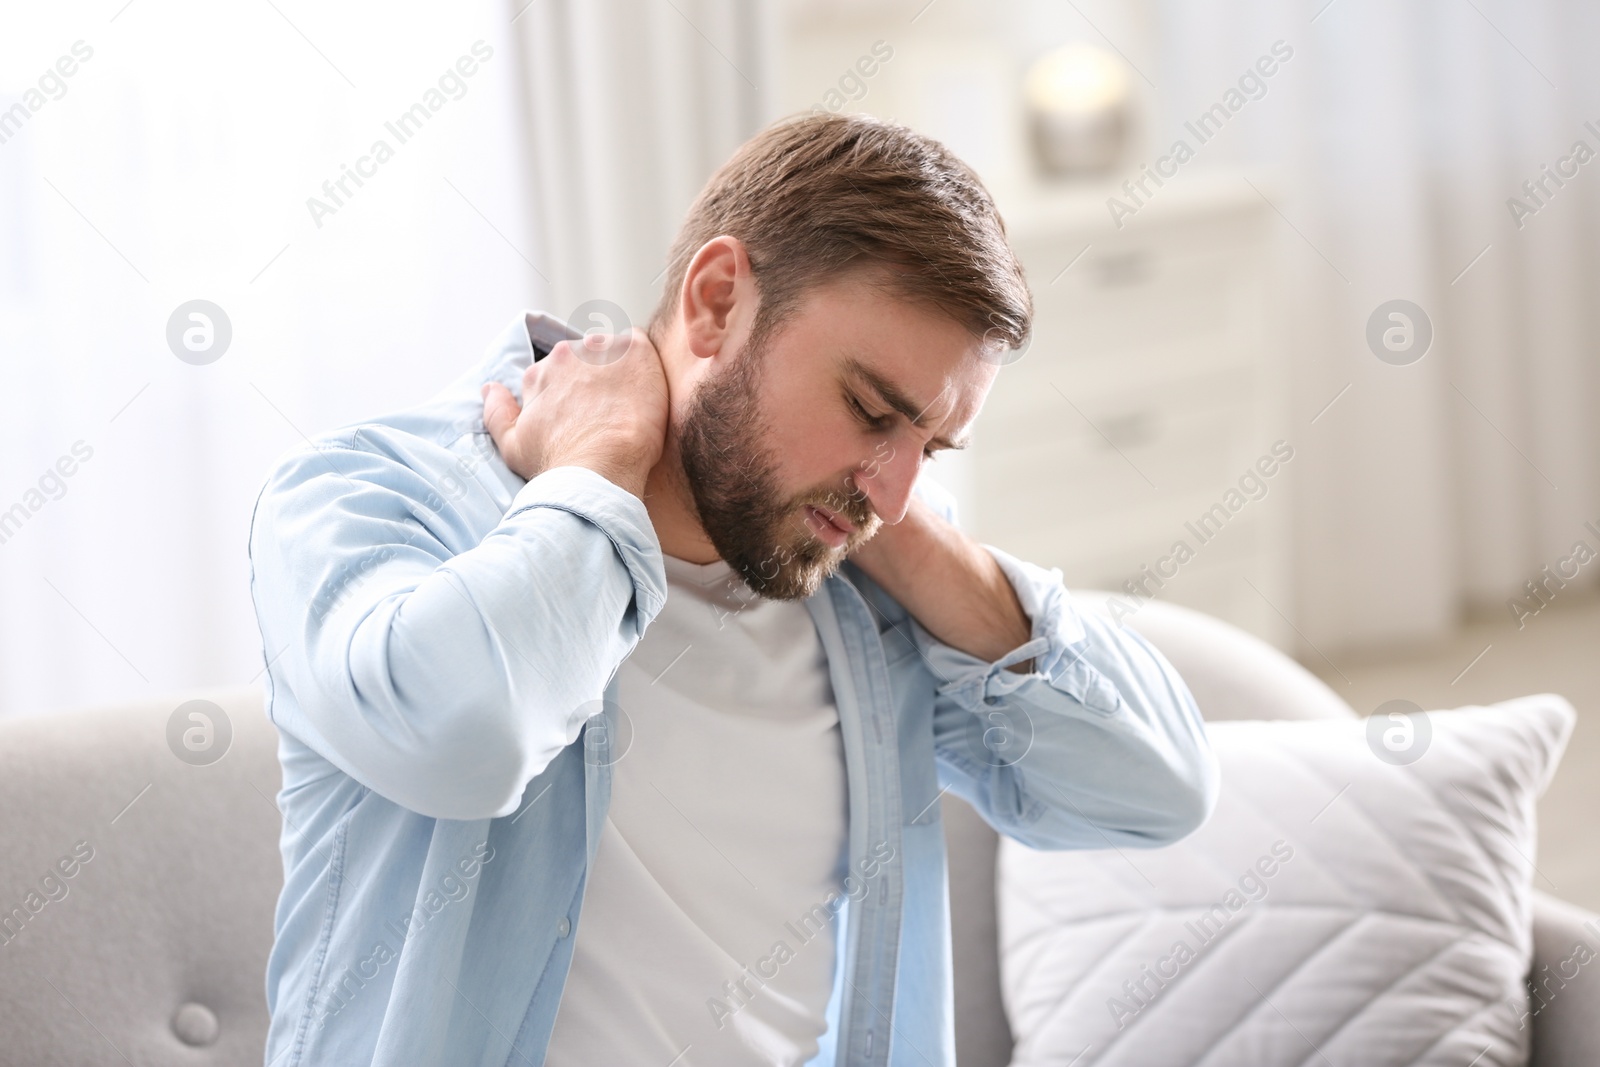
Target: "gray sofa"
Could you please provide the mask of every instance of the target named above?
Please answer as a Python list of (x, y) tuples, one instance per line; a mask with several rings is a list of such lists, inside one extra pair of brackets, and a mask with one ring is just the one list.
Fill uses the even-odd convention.
[[(274, 801), (280, 782), (274, 731), (264, 716), (258, 685), (61, 714), (0, 720), (0, 1065), (22, 1067), (178, 1064), (260, 1066), (267, 1024), (264, 971), (282, 873), (277, 846), (281, 820)], [(1333, 692), (1285, 656), (1231, 626), (1182, 608), (1151, 602), (1127, 623), (1149, 638), (1183, 673), (1207, 718), (1268, 718), (1355, 714)], [(965, 804), (947, 795), (942, 804), (950, 844), (957, 1042), (961, 1067), (1004, 1067), (1012, 1044), (999, 996), (994, 897), (995, 834)], [(1593, 1067), (1600, 1062), (1600, 980), (1585, 972), (1566, 986), (1533, 1021), (1535, 1067)], [(1535, 969), (1569, 956), (1591, 914), (1540, 895), (1534, 913)], [(216, 762), (185, 748), (174, 713), (181, 701), (207, 700), (221, 708), (233, 735)], [(1104, 610), (1104, 594), (1079, 591), (1076, 599), (1091, 610)]]

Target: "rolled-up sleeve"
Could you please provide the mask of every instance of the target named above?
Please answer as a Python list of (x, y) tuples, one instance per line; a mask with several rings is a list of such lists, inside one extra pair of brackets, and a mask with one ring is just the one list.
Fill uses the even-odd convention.
[[(985, 661), (940, 642), (912, 620), (913, 637), (935, 679), (935, 747), (943, 784), (972, 804), (996, 829), (1038, 849), (1152, 847), (1172, 843), (1203, 825), (1216, 803), (1220, 776), (1196, 703), (1176, 669), (1138, 633), (1076, 606), (1056, 569), (1047, 570), (985, 544), (1004, 572), (1032, 623), (1029, 640), (995, 661)], [(1027, 673), (1007, 669), (1032, 659)]]
[(436, 818), (471, 819), (513, 812), (526, 784), (575, 739), (615, 671), (665, 602), (666, 582), (659, 542), (641, 500), (589, 469), (558, 466), (524, 483), (496, 526), (477, 537), (459, 511), (444, 505), (430, 480), (396, 456), (353, 448), (314, 448), (282, 463), (259, 497), (250, 536), (251, 590), (266, 649), (277, 654), (271, 666), (274, 720), (361, 783), (404, 807)]

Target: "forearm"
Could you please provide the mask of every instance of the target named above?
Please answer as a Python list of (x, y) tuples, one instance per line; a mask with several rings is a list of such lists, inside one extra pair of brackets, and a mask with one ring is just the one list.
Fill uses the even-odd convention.
[(1057, 573), (991, 549), (1014, 583), (1025, 609), (1035, 618), (1036, 671), (1020, 676), (922, 638), (923, 659), (941, 684), (936, 712), (936, 749), (965, 784), (956, 790), (976, 803), (997, 827), (1036, 848), (1143, 846), (1171, 843), (1201, 824), (1215, 802), (1218, 775), (1199, 711), (1180, 675), (1148, 642), (1132, 630), (1074, 606)]
[[(914, 498), (903, 521), (883, 529), (851, 557), (934, 637), (944, 643), (983, 660), (995, 661), (1031, 639), (1032, 625), (1003, 569), (985, 548), (935, 513), (924, 501)], [(1031, 671), (1031, 661), (1010, 667), (1019, 672)]]

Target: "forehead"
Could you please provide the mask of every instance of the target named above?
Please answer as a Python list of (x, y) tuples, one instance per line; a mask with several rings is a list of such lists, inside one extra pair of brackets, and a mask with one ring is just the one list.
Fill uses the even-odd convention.
[(774, 344), (789, 349), (788, 358), (807, 364), (811, 373), (847, 384), (880, 404), (892, 398), (881, 395), (880, 386), (889, 386), (922, 416), (923, 424), (954, 438), (976, 417), (998, 368), (981, 357), (981, 342), (950, 315), (895, 293), (859, 276), (819, 285), (809, 290)]

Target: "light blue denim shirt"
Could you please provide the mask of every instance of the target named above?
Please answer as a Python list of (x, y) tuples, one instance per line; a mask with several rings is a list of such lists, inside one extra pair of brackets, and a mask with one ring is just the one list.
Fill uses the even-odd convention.
[[(250, 533), (251, 588), (268, 664), (267, 710), (280, 735), (283, 885), (265, 984), (271, 1017), (266, 1064), (401, 1067), (542, 1064), (572, 955), (586, 885), (627, 725), (613, 701), (616, 670), (662, 607), (667, 589), (661, 546), (641, 500), (585, 467), (555, 467), (524, 483), (501, 461), (481, 421), (480, 384), (498, 380), (516, 396), (533, 354), (577, 333), (549, 315), (520, 314), (479, 362), (427, 404), (324, 435), (281, 460), (258, 497)], [(826, 902), (838, 948), (827, 1032), (814, 1064), (954, 1067), (951, 955), (940, 793), (966, 798), (996, 829), (1038, 849), (1161, 846), (1194, 831), (1214, 807), (1219, 777), (1193, 698), (1175, 670), (1138, 634), (1076, 608), (1059, 575), (990, 547), (1032, 621), (1031, 640), (992, 663), (938, 642), (851, 562), (806, 600), (827, 657), (845, 751), (849, 818), (844, 893)], [(921, 478), (917, 492), (954, 522), (948, 494)], [(1029, 674), (1004, 669), (1033, 658)]]

